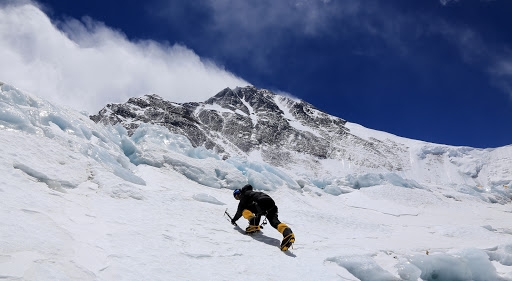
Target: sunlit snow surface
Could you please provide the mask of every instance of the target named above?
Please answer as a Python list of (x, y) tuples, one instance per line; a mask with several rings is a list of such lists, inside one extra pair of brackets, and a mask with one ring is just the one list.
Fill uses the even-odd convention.
[[(510, 147), (478, 152), (462, 148), (426, 144), (418, 147), (412, 161), (422, 161), (436, 155), (460, 154), (468, 157), (452, 158), (459, 170), (448, 177), (457, 177), (459, 172), (481, 177), (484, 172), (489, 180), (481, 188), (468, 185), (446, 186), (432, 178), (432, 184), (426, 184), (427, 175), (420, 174), (415, 181), (394, 173), (347, 173), (351, 177), (316, 179), (316, 183), (297, 181), (292, 171), (284, 171), (260, 162), (240, 158), (225, 160), (203, 148), (193, 148), (185, 137), (172, 134), (162, 127), (142, 125), (130, 138), (122, 127), (104, 127), (89, 120), (87, 115), (58, 107), (7, 85), (1, 85), (0, 106), (0, 280), (365, 280), (512, 280), (512, 211), (510, 203), (490, 203), (489, 198), (510, 198), (510, 163), (504, 160), (512, 154)], [(279, 249), (281, 235), (268, 224), (259, 235), (245, 236), (222, 216), (226, 207), (233, 215), (237, 204), (230, 191), (249, 182), (268, 193), (277, 201), (280, 219), (294, 230), (297, 240), (292, 250), (283, 253)], [(352, 124), (351, 131), (361, 137), (379, 137), (379, 133)], [(492, 160), (492, 167), (475, 164), (476, 153), (483, 154), (482, 162)], [(242, 218), (238, 224), (245, 228), (246, 222)]]

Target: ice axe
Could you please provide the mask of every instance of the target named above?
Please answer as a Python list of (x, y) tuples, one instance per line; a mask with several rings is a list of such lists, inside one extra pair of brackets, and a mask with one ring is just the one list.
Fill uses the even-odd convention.
[[(228, 209), (225, 210), (225, 216), (226, 214), (229, 219), (227, 220), (231, 222), (232, 221), (232, 217), (231, 216), (227, 211)], [(235, 222), (234, 225), (238, 227), (238, 226)]]

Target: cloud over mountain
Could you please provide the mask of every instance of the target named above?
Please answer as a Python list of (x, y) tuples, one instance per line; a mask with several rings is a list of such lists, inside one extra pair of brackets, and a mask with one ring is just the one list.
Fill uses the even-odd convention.
[(122, 32), (108, 27), (104, 24), (87, 17), (80, 20), (70, 18), (64, 21), (55, 23), (34, 3), (8, 4), (0, 7), (0, 60), (4, 66), (0, 70), (0, 78), (6, 82), (22, 85), (25, 90), (36, 92), (48, 99), (78, 109), (85, 109), (92, 112), (109, 102), (119, 102), (131, 97), (154, 92), (174, 100), (201, 101), (209, 97), (212, 93), (228, 86), (242, 86), (248, 83), (214, 63), (203, 59), (185, 46), (178, 44), (166, 44), (148, 40), (130, 41)]

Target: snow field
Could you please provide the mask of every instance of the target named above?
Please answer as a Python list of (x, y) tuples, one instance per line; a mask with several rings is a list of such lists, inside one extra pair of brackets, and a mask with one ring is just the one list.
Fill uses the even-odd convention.
[[(370, 173), (357, 177), (362, 189), (339, 188), (344, 192), (330, 194), (310, 184), (301, 189), (289, 174), (267, 164), (239, 159), (223, 161), (203, 148), (193, 148), (183, 137), (167, 133), (157, 126), (144, 126), (129, 139), (121, 126), (106, 128), (94, 123), (82, 114), (57, 107), (41, 99), (27, 95), (7, 85), (2, 85), (0, 99), (0, 265), (0, 278), (7, 280), (326, 280), (483, 280), (512, 280), (512, 229), (509, 224), (512, 213), (509, 204), (490, 204), (483, 196), (493, 194), (463, 186), (453, 187), (435, 183), (417, 185), (399, 176)], [(259, 235), (248, 236), (232, 226), (223, 215), (226, 208), (233, 214), (238, 203), (232, 197), (232, 190), (248, 182), (267, 191), (278, 204), (280, 220), (292, 227), (297, 239), (292, 250), (284, 253), (278, 249), (282, 236), (268, 224)], [(501, 153), (495, 172), (480, 171), (493, 176), (495, 182), (508, 171), (506, 153)], [(460, 162), (466, 171), (472, 171), (469, 155)], [(321, 182), (326, 188), (340, 183), (327, 179)], [(441, 152), (429, 149), (425, 159)], [(247, 224), (242, 218), (238, 223), (243, 229)], [(465, 153), (464, 149), (453, 152)]]
[[(374, 200), (372, 206), (367, 208), (350, 206), (350, 201), (362, 196), (369, 198), (389, 187), (383, 186), (347, 194), (347, 198), (328, 195), (301, 194), (290, 190), (277, 191), (271, 194), (279, 205), (280, 219), (295, 230), (297, 241), (293, 250), (282, 254), (279, 250), (280, 234), (267, 225), (262, 234), (251, 236), (241, 234), (222, 215), (227, 206), (233, 213), (237, 205), (230, 191), (214, 189), (199, 185), (172, 171), (143, 165), (138, 167), (138, 175), (148, 179), (142, 191), (144, 200), (108, 196), (92, 184), (87, 183), (63, 193), (48, 188), (44, 183), (23, 179), (20, 186), (7, 186), (11, 191), (4, 197), (10, 204), (2, 206), (2, 229), (8, 229), (9, 236), (2, 235), (1, 254), (0, 273), (8, 278), (22, 278), (28, 280), (48, 280), (60, 277), (84, 280), (139, 280), (149, 277), (153, 280), (178, 279), (199, 280), (204, 278), (217, 280), (250, 279), (286, 280), (299, 278), (329, 280), (344, 278), (357, 281), (349, 271), (363, 280), (400, 280), (396, 279), (379, 279), (383, 276), (399, 276), (397, 267), (408, 265), (408, 259), (415, 261), (432, 257), (430, 263), (434, 265), (444, 259), (456, 259), (449, 253), (465, 248), (487, 249), (510, 241), (510, 233), (492, 232), (478, 224), (488, 223), (494, 229), (505, 229), (507, 225), (503, 218), (509, 214), (501, 210), (486, 210), (485, 214), (477, 211), (483, 207), (481, 203), (453, 205), (441, 196), (439, 204), (419, 206), (412, 215), (403, 211), (404, 206), (385, 199)], [(206, 194), (227, 205), (223, 206), (194, 199), (197, 194)], [(244, 228), (245, 222), (241, 218), (238, 224)], [(493, 272), (490, 266), (484, 272)], [(473, 250), (481, 255), (484, 251)]]

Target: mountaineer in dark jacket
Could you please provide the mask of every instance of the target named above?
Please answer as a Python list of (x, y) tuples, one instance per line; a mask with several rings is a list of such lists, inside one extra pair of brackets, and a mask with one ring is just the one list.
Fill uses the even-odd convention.
[(246, 229), (246, 234), (251, 234), (261, 230), (260, 223), (261, 216), (266, 216), (271, 226), (278, 230), (283, 236), (283, 240), (281, 244), (281, 250), (286, 251), (295, 241), (294, 235), (291, 229), (285, 224), (280, 222), (278, 218), (278, 209), (273, 199), (268, 195), (262, 192), (254, 191), (251, 185), (247, 184), (241, 189), (234, 190), (233, 195), (236, 200), (240, 200), (237, 211), (232, 220), (231, 221), (232, 224), (236, 224), (236, 221), (242, 216), (249, 221), (249, 225)]

